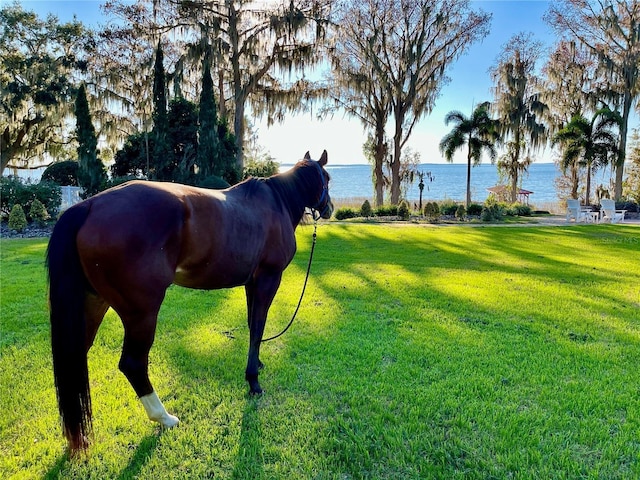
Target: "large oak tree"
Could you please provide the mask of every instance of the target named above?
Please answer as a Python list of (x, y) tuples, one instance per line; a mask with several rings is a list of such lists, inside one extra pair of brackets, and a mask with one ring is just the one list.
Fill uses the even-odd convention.
[(67, 121), (72, 115), (77, 77), (86, 69), (85, 55), (91, 47), (89, 32), (76, 20), (61, 24), (56, 16), (50, 15), (45, 19), (38, 18), (36, 13), (25, 11), (17, 2), (0, 8), (0, 80), (2, 84), (0, 91), (0, 173), (8, 166), (24, 167), (36, 161), (41, 162), (45, 153), (55, 154), (65, 148), (72, 134)]
[(621, 198), (628, 129), (629, 116), (640, 95), (640, 0), (559, 0), (552, 3), (545, 18), (556, 30), (560, 35), (574, 39), (587, 48), (598, 61), (599, 68), (605, 75), (609, 81), (607, 88), (602, 93), (608, 97), (621, 112), (622, 122), (620, 128), (620, 142), (615, 170), (614, 194), (616, 199)]
[[(388, 102), (385, 107), (390, 113), (392, 128), (390, 136), (393, 142), (390, 160), (391, 182), (391, 204), (398, 204), (401, 193), (401, 164), (402, 152), (418, 120), (431, 112), (442, 87), (447, 81), (446, 72), (451, 65), (471, 44), (487, 35), (490, 19), (488, 14), (471, 10), (469, 0), (372, 0), (358, 1), (353, 0), (344, 2), (343, 7), (347, 13), (341, 16), (341, 32), (337, 39), (338, 44), (349, 41), (362, 50), (352, 60), (362, 62), (360, 66), (350, 66), (355, 70), (363, 73), (362, 82), (358, 90), (353, 89), (354, 82), (350, 83), (351, 93), (358, 91), (364, 98), (377, 88), (381, 89), (380, 101)], [(372, 118), (369, 123), (375, 125), (379, 121)]]

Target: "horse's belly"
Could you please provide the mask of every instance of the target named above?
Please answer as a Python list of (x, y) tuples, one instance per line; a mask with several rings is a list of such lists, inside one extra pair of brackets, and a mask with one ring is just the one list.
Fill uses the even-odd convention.
[(217, 289), (230, 288), (246, 284), (250, 278), (251, 272), (240, 269), (233, 271), (231, 270), (217, 269), (210, 270), (205, 268), (191, 269), (178, 266), (176, 270), (173, 283), (187, 288), (211, 290)]

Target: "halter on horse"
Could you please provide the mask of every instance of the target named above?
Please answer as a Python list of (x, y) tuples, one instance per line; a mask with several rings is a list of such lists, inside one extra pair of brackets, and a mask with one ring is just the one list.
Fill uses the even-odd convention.
[(128, 379), (151, 419), (166, 427), (175, 426), (180, 420), (167, 412), (153, 388), (148, 376), (148, 357), (154, 338), (158, 314), (167, 289), (172, 283), (189, 288), (216, 289), (245, 286), (250, 342), (245, 377), (254, 395), (263, 392), (258, 380), (260, 346), (268, 311), (280, 283), (282, 274), (296, 252), (295, 230), (308, 206), (316, 216), (329, 219), (334, 209), (328, 192), (327, 155), (325, 150), (318, 162), (310, 160), (309, 153), (288, 172), (265, 179), (250, 179), (226, 190), (216, 191), (176, 184), (135, 181), (107, 190), (68, 209), (56, 224), (47, 249), (53, 363), (58, 402), (64, 431), (72, 454), (88, 447), (92, 416), (87, 364), (87, 355), (106, 311), (111, 306), (121, 318), (125, 333), (119, 368)]

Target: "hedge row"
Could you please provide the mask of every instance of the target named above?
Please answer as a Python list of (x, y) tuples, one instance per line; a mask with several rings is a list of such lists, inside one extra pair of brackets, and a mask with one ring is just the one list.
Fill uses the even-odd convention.
[(451, 201), (439, 202), (427, 202), (421, 212), (411, 209), (406, 201), (401, 202), (399, 206), (383, 206), (372, 209), (369, 203), (366, 199), (360, 209), (345, 207), (337, 209), (334, 215), (337, 220), (361, 217), (398, 217), (402, 219), (408, 219), (411, 214), (422, 216), (429, 221), (436, 222), (443, 216), (456, 218), (462, 220), (468, 217), (479, 217), (484, 221), (500, 220), (503, 216), (530, 216), (532, 211), (530, 206), (516, 203), (508, 204), (489, 202), (482, 204), (472, 203), (466, 209), (464, 205)]

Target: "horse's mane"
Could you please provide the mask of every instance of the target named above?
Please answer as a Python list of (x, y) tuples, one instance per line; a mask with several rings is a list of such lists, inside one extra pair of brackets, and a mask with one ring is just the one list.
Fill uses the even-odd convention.
[(267, 185), (272, 188), (281, 199), (283, 208), (287, 209), (294, 224), (298, 223), (302, 217), (305, 207), (312, 203), (312, 197), (319, 188), (317, 178), (316, 169), (311, 164), (301, 161), (296, 164), (293, 168), (286, 172), (274, 175), (264, 180)]

